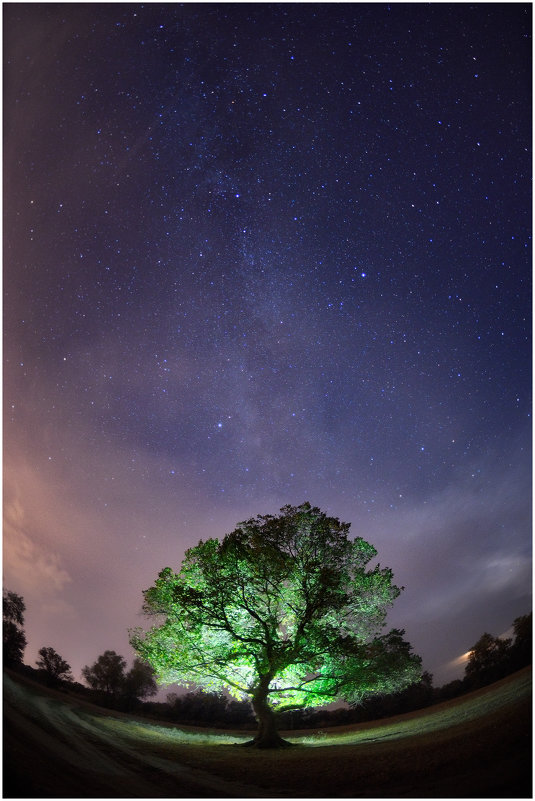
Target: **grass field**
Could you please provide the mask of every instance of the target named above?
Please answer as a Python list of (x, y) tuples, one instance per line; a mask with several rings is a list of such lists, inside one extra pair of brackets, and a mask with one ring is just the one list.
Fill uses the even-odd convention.
[(358, 797), (381, 798), (424, 797), (505, 798), (532, 797), (531, 772), (531, 669), (526, 669), (483, 690), (424, 710), (381, 721), (316, 731), (288, 732), (284, 735), (299, 747), (274, 752), (237, 748), (236, 744), (250, 737), (246, 733), (198, 729), (153, 722), (108, 711), (43, 688), (12, 675), (4, 675), (4, 797), (112, 798), (271, 797)]

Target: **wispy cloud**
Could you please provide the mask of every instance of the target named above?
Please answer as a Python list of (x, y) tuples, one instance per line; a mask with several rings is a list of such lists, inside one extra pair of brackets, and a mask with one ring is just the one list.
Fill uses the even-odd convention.
[[(27, 513), (25, 506), (20, 495), (13, 483), (9, 482), (4, 491), (4, 519), (3, 538), (5, 583), (10, 587), (34, 601), (42, 601), (52, 598), (63, 590), (72, 580), (60, 554), (32, 535), (33, 522)], [(31, 488), (27, 487), (29, 492), (31, 497)]]

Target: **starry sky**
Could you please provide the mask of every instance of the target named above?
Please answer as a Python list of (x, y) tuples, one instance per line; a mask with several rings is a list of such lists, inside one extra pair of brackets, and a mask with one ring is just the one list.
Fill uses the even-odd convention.
[(232, 530), (239, 521), (306, 501), (351, 524), (351, 534), (369, 540), (404, 590), (388, 617), (389, 626), (401, 626), (438, 685), (463, 675), (461, 657), (485, 630), (499, 636), (531, 606), (531, 5), (522, 3), (338, 4), (5, 4), (3, 8), (4, 54), (4, 490), (3, 581), (27, 602), (25, 662), (34, 665), (39, 647), (52, 645), (72, 666), (75, 678), (107, 648), (133, 659), (126, 630), (141, 624), (142, 593), (166, 564), (178, 570), (185, 548)]

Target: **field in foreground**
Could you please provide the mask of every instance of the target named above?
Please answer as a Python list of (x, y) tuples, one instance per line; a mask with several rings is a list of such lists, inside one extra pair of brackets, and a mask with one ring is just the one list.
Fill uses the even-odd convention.
[(531, 798), (531, 668), (469, 695), (421, 711), (371, 723), (314, 731), (285, 733), (298, 747), (277, 751), (258, 751), (236, 747), (246, 734), (168, 725), (111, 712), (45, 689), (10, 674), (4, 674), (4, 797), (111, 798), (272, 797), (362, 797), (375, 798), (446, 797)]

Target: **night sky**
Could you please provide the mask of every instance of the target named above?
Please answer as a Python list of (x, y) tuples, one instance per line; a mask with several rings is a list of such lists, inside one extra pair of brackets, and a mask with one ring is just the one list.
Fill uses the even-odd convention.
[(531, 607), (531, 8), (528, 4), (9, 4), (4, 4), (4, 586), (22, 595), (27, 605), (25, 663), (34, 664), (39, 647), (52, 646), (71, 664), (75, 677), (108, 648), (132, 660), (127, 628), (142, 624), (142, 594), (166, 564), (178, 570), (185, 549), (211, 536), (221, 537), (244, 519), (306, 501), (351, 524), (351, 534), (369, 540), (404, 591), (388, 617), (389, 626), (401, 626), (438, 685), (464, 674), (459, 658), (486, 631), (498, 636)]

